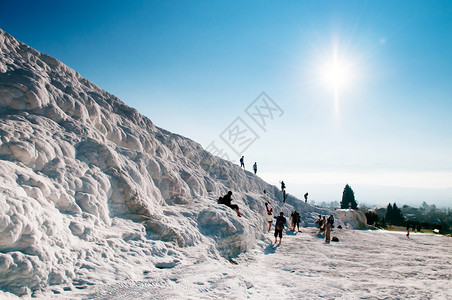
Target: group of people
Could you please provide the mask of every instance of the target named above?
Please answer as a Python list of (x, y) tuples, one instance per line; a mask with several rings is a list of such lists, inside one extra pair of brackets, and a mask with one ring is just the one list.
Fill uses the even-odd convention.
[(410, 228), (412, 228), (412, 232), (413, 230), (416, 234), (416, 232), (420, 232), (421, 230), (421, 225), (419, 224), (411, 224), (408, 222), (407, 221), (406, 226), (407, 234), (406, 235), (409, 239), (410, 232)]
[(267, 211), (268, 232), (270, 232), (273, 221), (276, 219), (274, 237), (275, 235), (275, 244), (277, 243), (277, 239), (278, 235), (280, 237), (279, 244), (281, 244), (282, 238), (282, 233), (287, 221), (285, 217), (283, 212), (280, 212), (279, 216), (273, 216), (273, 209), (270, 205), (269, 197), (268, 196), (265, 189), (264, 189), (263, 194), (263, 198), (265, 202), (266, 211)]
[(327, 220), (325, 216), (323, 216), (323, 218), (320, 214), (319, 217), (316, 221), (315, 223), (318, 224), (319, 229), (319, 233), (317, 234), (321, 234), (325, 235), (325, 240), (328, 244), (331, 241), (330, 234), (332, 228), (334, 228), (334, 216), (332, 215), (329, 216)]
[[(244, 157), (243, 155), (240, 159), (240, 165), (241, 169), (243, 166), (243, 169), (245, 169), (244, 158)], [(257, 163), (256, 161), (253, 165), (253, 168), (254, 174), (257, 174)]]
[[(279, 244), (281, 244), (282, 238), (282, 233), (287, 221), (282, 211), (279, 216), (273, 216), (273, 208), (268, 206), (270, 205), (269, 201), (266, 201), (265, 204), (267, 212), (268, 230), (269, 233), (271, 231), (271, 227), (274, 219), (276, 219), (274, 237), (275, 235), (275, 244), (277, 243), (277, 239), (278, 235), (280, 237)], [(264, 195), (266, 195), (266, 191), (264, 189)]]
[[(277, 243), (277, 239), (278, 235), (280, 239), (279, 242), (280, 245), (282, 238), (282, 232), (288, 220), (284, 216), (284, 212), (280, 212), (280, 216), (273, 216), (273, 209), (270, 205), (269, 197), (266, 193), (266, 190), (263, 191), (263, 196), (265, 203), (267, 213), (268, 231), (269, 232), (271, 231), (271, 227), (274, 219), (276, 219), (274, 237), (275, 235), (275, 243)], [(298, 211), (293, 211), (290, 216), (291, 226), (288, 227), (295, 232), (295, 228), (297, 228), (298, 232), (301, 232), (299, 228), (299, 224), (301, 220), (301, 217)]]
[[(263, 191), (263, 197), (265, 204), (267, 215), (268, 228), (268, 232), (270, 232), (273, 221), (276, 219), (274, 237), (275, 235), (275, 245), (279, 235), (279, 244), (281, 244), (282, 238), (282, 234), (283, 230), (286, 225), (287, 221), (282, 210), (278, 216), (273, 216), (273, 209), (270, 204), (270, 199), (267, 194), (265, 189)], [(319, 234), (325, 235), (325, 240), (328, 244), (331, 240), (330, 235), (332, 227), (334, 229), (334, 216), (330, 215), (326, 220), (326, 217), (319, 215), (319, 216), (315, 223), (318, 225), (319, 230)], [(238, 216), (241, 217), (241, 213), (237, 204), (232, 204), (232, 191), (228, 191), (228, 193), (222, 197), (219, 197), (218, 203), (223, 204), (235, 210)], [(291, 223), (289, 227), (291, 230), (301, 232), (299, 226), (301, 219), (300, 213), (295, 210), (291, 212), (290, 219)]]
[[(270, 201), (265, 189), (263, 192), (263, 196), (267, 213), (268, 231), (269, 233), (273, 222), (276, 218), (274, 235), (275, 237), (275, 245), (277, 242), (277, 238), (279, 235), (279, 245), (282, 240), (282, 234), (283, 230), (286, 225), (287, 221), (285, 217), (283, 212), (280, 212), (279, 216), (273, 216), (273, 209), (270, 205)], [(319, 224), (318, 225), (320, 230), (319, 233), (325, 233), (326, 237), (326, 241), (329, 242), (330, 238), (330, 231), (333, 226), (334, 222), (334, 218), (332, 215), (326, 220), (319, 215), (319, 219), (315, 222)], [(232, 191), (228, 191), (228, 193), (222, 197), (219, 197), (218, 202), (219, 204), (223, 204), (227, 206), (236, 211), (237, 214), (240, 218), (242, 215), (237, 204), (232, 204)], [(299, 212), (293, 211), (290, 216), (291, 226), (288, 227), (295, 232), (295, 227), (300, 233), (299, 225), (301, 218)], [(285, 203), (287, 195), (285, 190), (286, 188), (284, 181), (281, 181), (281, 189), (283, 196), (283, 202)], [(243, 155), (240, 159), (240, 167), (243, 167), (245, 170), (244, 157)], [(257, 174), (257, 162), (255, 162), (253, 166), (254, 173)], [(304, 194), (305, 204), (307, 201), (308, 193)]]
[[(287, 197), (286, 188), (284, 181), (281, 181), (281, 189), (283, 197), (283, 202), (285, 203)], [(245, 169), (245, 166), (244, 157), (242, 154), (242, 156), (239, 161), (240, 161), (240, 167), (244, 169)], [(253, 168), (254, 174), (257, 174), (257, 163), (256, 161), (253, 165)], [(304, 194), (305, 202), (306, 204), (308, 197), (308, 193), (307, 193)]]

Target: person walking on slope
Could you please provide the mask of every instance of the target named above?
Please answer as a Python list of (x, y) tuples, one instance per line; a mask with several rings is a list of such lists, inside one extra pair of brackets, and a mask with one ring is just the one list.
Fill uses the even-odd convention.
[(293, 211), (291, 215), (292, 230), (295, 231), (295, 227), (297, 227), (298, 232), (300, 232), (299, 226), (300, 220), (300, 215), (297, 211)]
[(244, 157), (243, 155), (240, 159), (240, 165), (241, 163), (240, 167), (243, 167), (245, 169), (244, 161)]
[(237, 205), (233, 204), (231, 204), (232, 198), (231, 200), (232, 192), (233, 191), (228, 191), (228, 192), (222, 199), (220, 196), (220, 200), (221, 204), (223, 204), (231, 208), (232, 209), (236, 210), (237, 215), (238, 215), (240, 218), (242, 214), (240, 213), (239, 208)]
[(330, 243), (330, 234), (332, 225), (331, 221), (332, 221), (329, 217), (325, 226), (325, 241), (326, 243)]
[(286, 197), (286, 193), (285, 189), (286, 187), (284, 181), (281, 181), (281, 188), (283, 195), (283, 201), (285, 204)]
[(257, 172), (257, 162), (255, 162), (253, 166), (254, 173), (256, 174)]
[(268, 229), (268, 232), (270, 232), (272, 223), (273, 221), (273, 211), (272, 207), (269, 207), (269, 204), (266, 202), (265, 204), (267, 212)]
[(306, 203), (307, 203), (308, 195), (308, 193), (306, 193), (304, 194), (305, 202)]
[(274, 233), (275, 239), (275, 245), (277, 242), (277, 238), (279, 234), (280, 239), (279, 244), (281, 244), (282, 238), (282, 232), (286, 223), (286, 219), (283, 212), (280, 212), (280, 214), (277, 218), (276, 215), (274, 218), (276, 219), (275, 228), (275, 235)]

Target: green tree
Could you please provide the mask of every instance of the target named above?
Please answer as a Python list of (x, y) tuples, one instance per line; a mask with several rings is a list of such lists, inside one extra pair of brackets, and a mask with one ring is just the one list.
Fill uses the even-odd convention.
[(344, 209), (350, 208), (355, 209), (357, 209), (357, 203), (355, 199), (354, 192), (350, 186), (351, 185), (347, 184), (344, 189), (341, 204), (341, 208)]
[(372, 225), (376, 225), (380, 222), (379, 217), (376, 213), (371, 211), (370, 211), (365, 212), (365, 213), (367, 220), (367, 224)]
[(394, 223), (392, 222), (393, 218), (393, 208), (390, 202), (387, 207), (385, 219), (386, 219), (386, 221), (389, 225), (390, 226)]
[(396, 203), (394, 203), (393, 206), (393, 224), (397, 225), (399, 226), (404, 225), (405, 222), (404, 217), (402, 213), (400, 208), (397, 207)]
[(386, 216), (386, 220), (389, 225), (397, 225), (399, 226), (404, 225), (404, 217), (400, 208), (398, 208), (396, 203), (395, 203), (392, 205), (389, 203), (387, 207)]

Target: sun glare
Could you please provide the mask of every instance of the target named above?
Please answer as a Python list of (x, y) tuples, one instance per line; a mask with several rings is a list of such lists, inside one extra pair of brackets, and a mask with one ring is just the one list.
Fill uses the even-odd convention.
[(319, 57), (318, 63), (316, 65), (318, 83), (332, 96), (335, 114), (338, 119), (339, 113), (340, 99), (353, 88), (354, 83), (355, 85), (356, 76), (353, 64), (349, 54), (340, 52), (339, 47), (335, 45), (331, 56), (324, 53), (324, 55)]
[(330, 88), (337, 92), (346, 88), (350, 86), (352, 79), (351, 69), (348, 63), (336, 57), (331, 61), (327, 63), (322, 67), (321, 74), (325, 85)]

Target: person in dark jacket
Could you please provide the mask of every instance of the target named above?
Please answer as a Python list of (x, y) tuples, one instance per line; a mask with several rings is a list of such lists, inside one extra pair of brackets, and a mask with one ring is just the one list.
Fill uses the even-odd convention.
[(283, 212), (280, 212), (280, 215), (276, 217), (277, 216), (273, 217), (276, 219), (275, 230), (275, 235), (274, 233), (275, 239), (275, 245), (277, 242), (277, 238), (279, 234), (280, 239), (279, 244), (281, 244), (282, 238), (282, 232), (286, 223), (286, 219)]
[(301, 220), (300, 215), (297, 211), (293, 211), (291, 215), (291, 218), (292, 230), (295, 231), (295, 227), (297, 227), (298, 232), (300, 232), (299, 226), (300, 220)]
[(244, 157), (243, 155), (240, 159), (240, 166), (244, 168), (245, 169), (244, 161)]
[(238, 216), (241, 217), (241, 213), (240, 213), (238, 205), (235, 204), (231, 204), (232, 198), (231, 200), (232, 192), (233, 191), (228, 191), (228, 193), (224, 196), (223, 196), (221, 204), (223, 204), (231, 208), (232, 209), (236, 210)]

